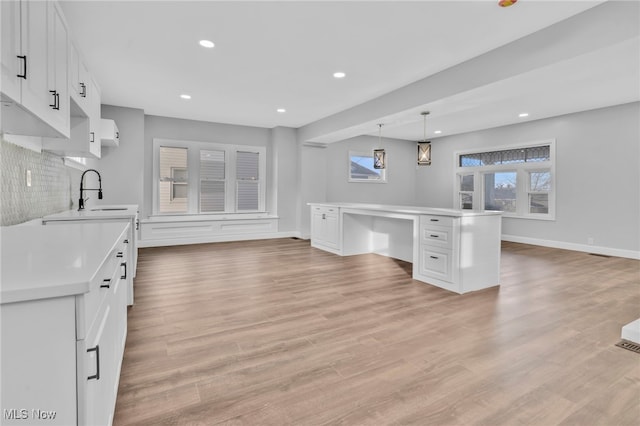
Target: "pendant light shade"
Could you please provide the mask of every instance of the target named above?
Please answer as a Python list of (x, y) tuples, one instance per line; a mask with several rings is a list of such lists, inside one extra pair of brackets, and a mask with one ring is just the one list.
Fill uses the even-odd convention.
[(374, 169), (386, 169), (386, 151), (382, 148), (381, 135), (381, 129), (384, 124), (378, 124), (379, 128), (379, 147), (373, 150), (373, 165)]
[(417, 164), (421, 166), (426, 165), (431, 165), (431, 145), (430, 141), (427, 141), (426, 126), (426, 116), (430, 113), (427, 111), (425, 111), (420, 114), (423, 116), (424, 128), (424, 137), (422, 142), (418, 142), (417, 146), (418, 150), (417, 155)]

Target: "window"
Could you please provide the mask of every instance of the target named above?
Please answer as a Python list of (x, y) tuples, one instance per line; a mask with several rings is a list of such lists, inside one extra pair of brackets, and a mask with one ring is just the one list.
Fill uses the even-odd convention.
[(370, 152), (349, 152), (349, 182), (373, 182), (382, 183), (386, 182), (386, 169), (374, 169), (374, 163), (373, 150)]
[(266, 147), (240, 146), (201, 142), (154, 139), (154, 214), (204, 214), (264, 212), (265, 206)]
[(536, 218), (541, 219), (553, 219), (555, 215), (555, 192), (553, 183), (554, 173), (555, 141), (551, 140), (540, 144), (511, 147), (480, 152), (457, 153), (456, 158), (456, 175), (455, 202), (461, 209), (492, 210), (502, 211), (508, 217)]
[(188, 186), (187, 163), (187, 150), (184, 148), (166, 147), (161, 147), (159, 151), (159, 166), (160, 170), (159, 185), (159, 213), (186, 213), (188, 205)]

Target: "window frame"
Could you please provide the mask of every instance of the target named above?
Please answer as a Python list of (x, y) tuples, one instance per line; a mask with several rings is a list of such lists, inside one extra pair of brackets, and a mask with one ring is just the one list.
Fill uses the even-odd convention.
[(351, 159), (353, 156), (366, 157), (371, 157), (372, 161), (374, 160), (373, 148), (372, 150), (368, 152), (355, 150), (348, 150), (347, 164), (348, 182), (351, 183), (370, 183), (383, 184), (387, 183), (387, 178), (388, 156), (385, 160), (385, 169), (376, 169), (380, 171), (380, 179), (365, 179), (353, 178), (351, 172)]
[[(266, 213), (266, 179), (267, 175), (266, 164), (266, 147), (262, 146), (228, 144), (160, 138), (153, 138), (153, 161), (152, 168), (153, 172), (152, 199), (152, 216), (180, 216), (185, 215), (210, 216), (236, 214), (242, 215), (256, 213)], [(187, 173), (188, 179), (187, 202), (187, 213), (160, 212), (160, 202), (159, 189), (160, 169), (159, 165), (160, 153), (160, 147), (187, 148)], [(202, 150), (216, 150), (225, 152), (225, 210), (213, 212), (200, 212), (201, 179), (200, 172), (200, 154)], [(237, 151), (254, 152), (259, 155), (258, 164), (258, 210), (237, 210), (237, 196), (236, 161)]]
[[(454, 183), (453, 194), (454, 206), (461, 208), (462, 193), (470, 193), (472, 197), (472, 211), (483, 211), (485, 203), (485, 175), (490, 173), (507, 172), (516, 172), (516, 212), (502, 212), (504, 217), (524, 219), (555, 220), (556, 208), (556, 139), (549, 139), (533, 142), (511, 144), (502, 146), (454, 152)], [(479, 166), (460, 166), (460, 157), (464, 155), (516, 149), (534, 148), (541, 146), (549, 146), (549, 161), (516, 162)], [(537, 191), (531, 191), (530, 184), (530, 174), (538, 172), (550, 172), (550, 190), (541, 192), (548, 195), (548, 213), (530, 213), (529, 196), (533, 193), (541, 193)], [(474, 191), (461, 191), (462, 176), (470, 174), (474, 176)]]

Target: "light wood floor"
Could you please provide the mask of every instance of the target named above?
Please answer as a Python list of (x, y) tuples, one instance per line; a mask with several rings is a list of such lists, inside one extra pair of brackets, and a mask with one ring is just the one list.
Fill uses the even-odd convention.
[(619, 341), (621, 326), (640, 317), (640, 261), (510, 243), (502, 244), (502, 286), (461, 296), (410, 279), (410, 264), (372, 254), (343, 258), (311, 248), (305, 240), (283, 239), (273, 240), (141, 249), (135, 288), (136, 305), (129, 310), (129, 331), (124, 358), (114, 425), (149, 424), (311, 425), (328, 424), (363, 425), (409, 424), (432, 425), (637, 425), (640, 418), (640, 355), (614, 346)]

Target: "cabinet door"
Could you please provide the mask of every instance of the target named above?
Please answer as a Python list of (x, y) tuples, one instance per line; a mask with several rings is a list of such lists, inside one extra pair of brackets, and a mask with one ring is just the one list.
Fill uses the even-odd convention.
[(89, 78), (90, 93), (89, 96), (90, 109), (89, 122), (90, 131), (89, 138), (89, 152), (97, 158), (101, 158), (101, 138), (100, 125), (101, 121), (100, 100), (100, 92), (97, 85), (93, 79)]
[(50, 124), (63, 135), (69, 137), (69, 126), (70, 112), (69, 108), (68, 69), (68, 48), (69, 44), (68, 35), (68, 31), (62, 14), (56, 2), (49, 2), (49, 34), (48, 57), (49, 73), (48, 71), (49, 90), (55, 92), (55, 106), (51, 111), (51, 115)]
[(338, 216), (335, 214), (327, 214), (325, 217), (325, 237), (326, 243), (335, 247), (338, 247), (339, 233), (339, 225)]
[(24, 60), (17, 57), (21, 54), (20, 41), (20, 2), (16, 1), (0, 1), (1, 28), (1, 87), (2, 93), (17, 102), (21, 101), (20, 91), (21, 79), (18, 75), (22, 75), (24, 71)]
[(78, 359), (82, 361), (78, 363), (78, 402), (79, 424), (94, 425), (109, 425), (112, 414), (112, 393), (114, 377), (113, 370), (114, 336), (112, 312), (109, 303), (105, 303), (105, 309), (102, 309), (86, 340), (78, 341)]
[(47, 74), (50, 69), (47, 62), (48, 37), (48, 2), (42, 1), (21, 1), (21, 54), (26, 56), (27, 68), (26, 79), (21, 79), (21, 102), (24, 107), (40, 118), (49, 117), (53, 111), (54, 97), (49, 91)]
[(315, 241), (322, 241), (326, 240), (326, 231), (324, 219), (324, 214), (320, 211), (313, 210), (312, 214), (311, 233), (311, 239)]

